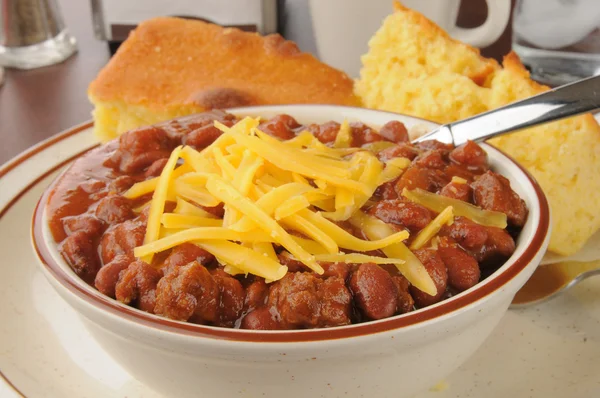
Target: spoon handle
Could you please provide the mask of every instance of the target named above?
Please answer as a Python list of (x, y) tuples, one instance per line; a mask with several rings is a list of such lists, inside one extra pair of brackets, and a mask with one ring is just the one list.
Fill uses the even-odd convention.
[(446, 125), (451, 131), (455, 145), (464, 144), (467, 140), (482, 141), (493, 137), (572, 116), (593, 111), (600, 108), (600, 76), (594, 76), (555, 88), (540, 94), (476, 116)]

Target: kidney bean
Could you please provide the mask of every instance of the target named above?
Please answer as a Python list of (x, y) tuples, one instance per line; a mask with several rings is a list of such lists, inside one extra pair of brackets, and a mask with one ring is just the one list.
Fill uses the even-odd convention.
[(242, 319), (240, 328), (244, 329), (259, 330), (277, 330), (282, 329), (280, 322), (278, 320), (278, 315), (274, 310), (274, 308), (261, 307), (254, 310), (245, 315)]
[(349, 282), (349, 286), (357, 306), (367, 318), (374, 320), (386, 318), (392, 316), (396, 311), (398, 296), (398, 292), (390, 274), (377, 265), (372, 263), (366, 263), (361, 265), (353, 272)]
[(445, 186), (443, 187), (439, 194), (447, 197), (464, 201), (468, 203), (472, 203), (472, 189), (469, 184), (463, 183), (450, 182)]
[(514, 252), (516, 247), (513, 239), (507, 231), (500, 228), (490, 227), (486, 227), (487, 237), (485, 244), (481, 246), (475, 255), (480, 262), (490, 263), (491, 262), (502, 262), (509, 258)]
[(468, 170), (465, 166), (457, 164), (451, 163), (444, 169), (446, 175), (459, 177), (465, 179), (469, 184), (473, 181), (478, 174), (480, 174), (478, 170)]
[(65, 217), (61, 220), (65, 231), (68, 235), (78, 231), (83, 231), (87, 233), (90, 237), (96, 237), (100, 235), (104, 230), (106, 226), (104, 222), (92, 215), (87, 213), (85, 213), (80, 215), (76, 216)]
[(505, 213), (508, 219), (508, 223), (513, 226), (520, 227), (524, 226), (528, 211), (524, 201), (512, 190), (509, 180), (502, 176), (491, 171), (488, 171), (482, 175), (472, 184), (474, 200), (475, 204), (487, 210), (491, 210)]
[(439, 247), (438, 252), (443, 261), (446, 266), (448, 274), (448, 284), (459, 291), (465, 291), (479, 282), (480, 274), (479, 265), (475, 258), (474, 258), (458, 247), (447, 246), (449, 247)]
[(414, 232), (420, 230), (426, 226), (431, 222), (432, 218), (430, 211), (426, 208), (420, 205), (400, 199), (393, 199), (391, 200), (383, 200), (378, 202), (369, 209), (368, 213), (387, 223), (395, 224), (408, 229)]
[(220, 204), (214, 207), (199, 206), (203, 209), (218, 218), (223, 218), (224, 214), (224, 205), (225, 204), (221, 203)]
[(282, 120), (277, 117), (262, 123), (258, 127), (258, 129), (263, 132), (281, 140), (288, 140), (295, 137), (294, 131), (287, 125), (286, 120)]
[(128, 175), (124, 175), (118, 177), (110, 182), (108, 190), (112, 194), (121, 194), (127, 190), (138, 181), (133, 177)]
[(450, 159), (455, 162), (464, 165), (478, 169), (482, 168), (487, 170), (487, 154), (479, 145), (474, 142), (469, 140), (464, 144), (457, 147), (450, 152)]
[(438, 150), (428, 150), (418, 156), (413, 162), (415, 166), (424, 168), (433, 169), (444, 169), (447, 164), (442, 151)]
[(213, 262), (215, 258), (212, 254), (192, 243), (184, 243), (175, 247), (167, 257), (164, 262), (164, 274), (171, 272), (173, 268), (185, 265), (193, 261), (196, 261), (201, 264), (206, 266)]
[(111, 225), (121, 223), (134, 217), (134, 214), (131, 208), (129, 200), (119, 195), (113, 195), (104, 198), (98, 202), (95, 213), (97, 218)]
[(368, 126), (360, 122), (351, 122), (350, 125), (352, 137), (352, 146), (358, 147), (372, 142), (382, 141), (383, 137), (381, 136), (374, 130)]
[(156, 292), (157, 284), (162, 277), (162, 273), (145, 262), (140, 260), (130, 263), (126, 269), (121, 272), (117, 283), (115, 287), (115, 295), (116, 299), (125, 304), (130, 304), (135, 301), (139, 309), (150, 313), (154, 313), (156, 301)]
[(76, 231), (61, 242), (59, 246), (59, 250), (67, 263), (79, 277), (88, 283), (93, 283), (95, 277), (100, 267), (98, 256), (94, 242), (93, 236), (84, 231)]
[(392, 279), (398, 291), (398, 296), (397, 301), (396, 312), (400, 314), (406, 313), (412, 311), (414, 308), (414, 300), (412, 296), (409, 291), (410, 284), (406, 278), (401, 275), (393, 275)]
[(156, 126), (148, 126), (129, 131), (123, 134), (119, 139), (119, 149), (115, 152), (114, 160), (118, 160), (118, 168), (123, 172), (127, 174), (138, 173), (145, 169), (157, 160), (169, 157), (171, 152), (179, 143), (178, 141), (170, 138), (167, 134), (164, 129)]
[(488, 238), (488, 228), (476, 223), (465, 217), (457, 216), (451, 226), (444, 225), (440, 232), (440, 236), (447, 236), (451, 238), (464, 248), (471, 251), (479, 251), (486, 242)]
[(377, 153), (377, 156), (380, 161), (385, 162), (393, 158), (401, 157), (402, 158), (407, 158), (411, 160), (415, 159), (419, 155), (419, 150), (410, 144), (408, 143), (401, 143), (385, 149), (384, 149)]
[(229, 327), (233, 327), (237, 319), (241, 316), (246, 295), (244, 289), (239, 281), (223, 271), (222, 269), (217, 269), (212, 272), (212, 276), (218, 287), (219, 291), (217, 318), (215, 322), (215, 326)]
[(156, 177), (160, 175), (165, 166), (168, 161), (168, 158), (163, 158), (157, 160), (150, 165), (144, 173), (144, 176), (148, 178), (149, 177)]
[(414, 144), (416, 147), (422, 150), (440, 150), (444, 152), (444, 153), (448, 153), (454, 149), (454, 148), (452, 144), (446, 144), (439, 141), (433, 140), (425, 140)]
[(436, 192), (449, 182), (450, 178), (442, 171), (437, 169), (429, 169), (415, 166), (411, 166), (408, 170), (405, 171), (398, 181), (395, 187), (397, 193), (400, 196), (404, 188), (411, 190), (418, 188), (432, 192)]
[(155, 310), (156, 314), (177, 320), (185, 321), (189, 320), (196, 323), (208, 323), (216, 321), (219, 302), (219, 287), (207, 269), (196, 261), (186, 265), (174, 268), (171, 272), (163, 277), (158, 283), (156, 291), (156, 303)]
[(246, 296), (244, 302), (244, 306), (245, 310), (249, 310), (258, 308), (262, 306), (266, 303), (266, 299), (269, 291), (269, 287), (262, 278), (258, 278), (258, 279), (252, 282), (246, 289)]
[(121, 271), (125, 270), (134, 259), (134, 258), (129, 255), (118, 255), (109, 263), (100, 268), (95, 278), (94, 285), (100, 292), (112, 298), (115, 298), (115, 290)]
[(312, 124), (308, 126), (308, 130), (320, 141), (323, 143), (329, 143), (334, 142), (336, 138), (340, 128), (340, 124), (336, 122), (331, 121), (326, 123), (318, 125), (316, 124)]
[(296, 259), (288, 252), (284, 250), (277, 255), (280, 263), (288, 267), (288, 272), (306, 272), (311, 270), (300, 261)]
[(374, 194), (375, 197), (378, 197), (384, 200), (396, 199), (398, 198), (398, 194), (395, 189), (396, 184), (398, 179), (391, 181), (389, 181), (379, 186), (376, 190)]
[(446, 290), (448, 278), (447, 268), (436, 250), (427, 248), (414, 251), (414, 253), (424, 266), (432, 279), (437, 289), (436, 295), (432, 296), (422, 291), (414, 286), (410, 286), (410, 292), (415, 302), (418, 307), (425, 307), (436, 303), (440, 301)]
[(393, 120), (393, 121), (388, 122), (381, 127), (379, 134), (380, 135), (387, 140), (392, 142), (399, 143), (409, 142), (409, 137), (408, 132), (404, 124), (398, 121)]
[(192, 131), (188, 134), (183, 136), (183, 143), (192, 147), (198, 150), (201, 150), (212, 144), (223, 132), (212, 124), (199, 127)]

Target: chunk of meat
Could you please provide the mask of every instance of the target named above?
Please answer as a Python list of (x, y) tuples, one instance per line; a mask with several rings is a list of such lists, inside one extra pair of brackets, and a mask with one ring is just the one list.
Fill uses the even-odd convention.
[(334, 121), (330, 121), (323, 124), (312, 124), (308, 126), (308, 131), (312, 133), (318, 140), (325, 144), (334, 142), (336, 138), (340, 128), (340, 124)]
[(73, 233), (61, 242), (59, 246), (59, 250), (66, 262), (76, 274), (88, 283), (92, 284), (100, 267), (100, 264), (94, 241), (94, 237), (87, 232), (81, 230)]
[(169, 157), (171, 152), (179, 143), (178, 141), (173, 139), (168, 136), (164, 129), (156, 126), (148, 126), (129, 131), (120, 136), (119, 143), (119, 147), (111, 161), (118, 165), (119, 170), (127, 174), (141, 172), (157, 160)]
[(385, 162), (391, 159), (400, 157), (401, 158), (407, 158), (411, 160), (415, 159), (419, 154), (419, 150), (415, 148), (415, 147), (408, 143), (400, 143), (393, 146), (382, 150), (377, 153), (377, 156), (380, 161)]
[(472, 203), (472, 195), (473, 191), (469, 184), (453, 182), (449, 182), (447, 185), (442, 188), (439, 194), (447, 197), (455, 199), (464, 201), (468, 203)]
[(196, 245), (187, 242), (175, 247), (167, 257), (164, 262), (164, 267), (163, 271), (165, 275), (172, 271), (173, 268), (182, 266), (194, 261), (206, 266), (213, 262), (215, 258), (212, 254)]
[(414, 253), (424, 266), (432, 279), (437, 289), (436, 295), (432, 296), (422, 291), (414, 286), (410, 286), (410, 292), (415, 302), (418, 307), (425, 307), (439, 302), (445, 293), (448, 279), (448, 275), (446, 267), (442, 259), (436, 250), (427, 248), (414, 251)]
[(479, 282), (480, 274), (479, 264), (476, 259), (457, 246), (450, 245), (446, 246), (438, 247), (438, 252), (443, 261), (446, 266), (448, 275), (448, 284), (460, 292), (468, 289)]
[(143, 243), (146, 229), (146, 224), (138, 218), (132, 220), (128, 220), (122, 223), (109, 228), (102, 236), (100, 242), (99, 251), (103, 265), (112, 261), (114, 257), (120, 254), (132, 254), (135, 247), (139, 246)]
[(366, 263), (360, 265), (352, 274), (349, 282), (349, 286), (357, 306), (368, 319), (374, 320), (386, 318), (394, 315), (397, 309), (398, 301), (398, 289), (390, 274), (378, 265), (371, 263)]
[(488, 168), (487, 161), (487, 154), (479, 145), (474, 142), (469, 140), (467, 143), (453, 149), (450, 153), (449, 158), (454, 162), (467, 166), (468, 169), (473, 170), (485, 170)]
[(422, 229), (432, 221), (432, 217), (430, 211), (426, 208), (420, 205), (400, 199), (393, 199), (391, 200), (383, 200), (378, 202), (369, 209), (368, 213), (389, 224), (395, 224), (414, 232)]
[(338, 262), (334, 263), (327, 263), (323, 262), (325, 263), (320, 263), (324, 270), (324, 272), (321, 276), (322, 278), (327, 279), (331, 277), (338, 277), (343, 280), (347, 279), (351, 269), (351, 265), (350, 264)]
[(261, 307), (254, 310), (245, 315), (242, 319), (240, 327), (243, 329), (260, 330), (276, 330), (283, 329), (279, 321), (279, 316), (275, 307)]
[(393, 120), (383, 125), (379, 131), (379, 135), (389, 141), (396, 143), (402, 143), (409, 142), (409, 138), (408, 131), (403, 123), (398, 121)]
[(183, 143), (192, 147), (197, 150), (201, 150), (212, 144), (222, 133), (218, 128), (211, 124), (197, 128), (186, 135), (183, 139)]
[(101, 235), (106, 227), (106, 225), (103, 221), (92, 215), (87, 213), (85, 213), (80, 215), (76, 216), (65, 217), (61, 220), (63, 224), (64, 229), (67, 235), (70, 235), (78, 231), (83, 231), (87, 233), (90, 237), (95, 237)]
[(414, 300), (412, 296), (409, 291), (410, 283), (404, 276), (400, 275), (393, 275), (392, 279), (397, 289), (398, 293), (397, 300), (396, 313), (403, 314), (412, 311), (414, 308)]
[(319, 286), (318, 291), (320, 298), (320, 310), (318, 327), (327, 327), (347, 325), (351, 323), (350, 316), (350, 312), (352, 297), (347, 287), (343, 278), (337, 276), (333, 276), (324, 280), (322, 284)]
[(488, 238), (488, 230), (486, 227), (476, 223), (465, 217), (461, 216), (456, 216), (451, 226), (444, 225), (440, 231), (440, 236), (447, 236), (469, 251), (480, 251), (483, 246), (486, 242)]
[(242, 315), (242, 311), (244, 307), (245, 296), (245, 291), (240, 282), (219, 268), (212, 272), (212, 276), (218, 287), (219, 293), (217, 315), (216, 319), (214, 323), (216, 326), (227, 327), (233, 327), (238, 318)]
[(274, 117), (267, 121), (260, 124), (258, 128), (265, 133), (277, 138), (281, 140), (287, 140), (295, 137), (294, 129), (301, 127), (294, 118), (288, 115), (283, 114)]
[(117, 283), (115, 287), (115, 296), (117, 300), (125, 304), (130, 304), (135, 303), (138, 309), (151, 313), (154, 313), (156, 301), (156, 292), (157, 284), (162, 277), (161, 272), (145, 262), (140, 260), (137, 260), (129, 264), (125, 270), (121, 272)]
[(155, 177), (159, 176), (166, 165), (168, 161), (168, 158), (163, 158), (155, 161), (150, 165), (144, 173), (145, 178), (146, 177)]
[(509, 180), (502, 176), (491, 171), (489, 171), (482, 175), (472, 184), (474, 200), (475, 204), (487, 210), (491, 210), (506, 213), (509, 224), (516, 227), (521, 227), (524, 225), (528, 212), (525, 202), (512, 190)]
[(110, 225), (121, 223), (134, 217), (134, 215), (129, 200), (119, 195), (112, 195), (104, 198), (98, 202), (95, 212), (96, 217)]
[(184, 266), (176, 267), (159, 281), (156, 291), (156, 303), (155, 310), (156, 314), (180, 321), (189, 321), (197, 323), (211, 323), (217, 320), (217, 315), (219, 303), (219, 287), (207, 269), (199, 263), (194, 261)]
[(451, 163), (444, 169), (446, 175), (459, 177), (465, 179), (469, 183), (473, 182), (477, 175), (482, 174), (477, 170), (469, 170), (464, 166), (459, 164)]
[(418, 188), (435, 193), (448, 183), (450, 179), (442, 170), (424, 168), (415, 166), (411, 166), (408, 170), (407, 169), (398, 180), (395, 187), (397, 193), (400, 196), (404, 188), (411, 190)]
[(326, 327), (345, 325), (350, 323), (350, 312), (351, 296), (342, 279), (335, 277), (330, 278), (325, 281), (310, 273), (288, 273), (280, 280), (272, 285), (270, 289), (267, 303), (267, 307), (274, 307), (279, 317), (278, 321), (282, 327), (286, 329)]
[(383, 137), (376, 132), (375, 130), (361, 122), (351, 122), (350, 126), (352, 137), (352, 146), (359, 147), (366, 144), (379, 141), (383, 141)]
[(429, 150), (424, 152), (418, 156), (414, 159), (413, 164), (418, 167), (430, 169), (439, 169), (441, 170), (445, 168), (447, 164), (446, 160), (444, 159), (444, 155), (443, 151), (439, 150)]
[(104, 265), (98, 272), (93, 285), (102, 293), (112, 298), (115, 298), (115, 290), (121, 271), (125, 270), (135, 259), (129, 255), (118, 255), (109, 263)]

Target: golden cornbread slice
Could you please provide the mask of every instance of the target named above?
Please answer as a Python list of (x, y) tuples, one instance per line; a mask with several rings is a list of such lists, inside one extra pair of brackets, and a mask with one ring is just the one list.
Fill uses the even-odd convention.
[(94, 115), (96, 135), (104, 142), (129, 129), (209, 109), (251, 105), (313, 103), (357, 105), (358, 101), (353, 92), (353, 82), (346, 74), (320, 62), (310, 54), (300, 52), (296, 45), (278, 35), (265, 36), (194, 20), (164, 17), (145, 21), (135, 29), (89, 87), (88, 96), (95, 106)]
[[(367, 107), (409, 114), (443, 123), (459, 120), (539, 93), (549, 88), (533, 82), (515, 54), (511, 53), (505, 58), (503, 69), (495, 61), (482, 58), (477, 50), (452, 39), (436, 25), (421, 15), (396, 3), (394, 13), (386, 18), (382, 26), (369, 43), (369, 52), (362, 57), (363, 67), (355, 88), (356, 93)], [(491, 140), (492, 143), (519, 161), (540, 183), (549, 200), (553, 216), (550, 250), (562, 255), (569, 255), (577, 252), (600, 226), (600, 197), (596, 194), (600, 189), (600, 128), (592, 115), (585, 115), (525, 130)]]

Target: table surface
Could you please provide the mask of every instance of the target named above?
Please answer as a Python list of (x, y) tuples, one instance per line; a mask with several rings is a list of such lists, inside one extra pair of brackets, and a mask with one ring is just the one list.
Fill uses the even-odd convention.
[[(5, 82), (0, 88), (0, 165), (29, 147), (63, 130), (91, 119), (92, 107), (87, 98), (86, 91), (88, 85), (111, 57), (107, 44), (96, 39), (93, 34), (89, 0), (58, 0), (67, 27), (78, 41), (78, 53), (60, 64), (29, 71), (5, 70)], [(463, 0), (459, 22), (464, 26), (480, 24), (486, 13), (484, 0)], [(306, 26), (310, 26), (306, 0), (287, 0), (286, 13), (294, 12), (295, 24), (301, 23)], [(508, 30), (496, 44), (484, 50), (482, 54), (499, 58), (510, 49), (510, 33)], [(292, 37), (304, 51), (315, 51), (312, 33), (304, 37)]]

